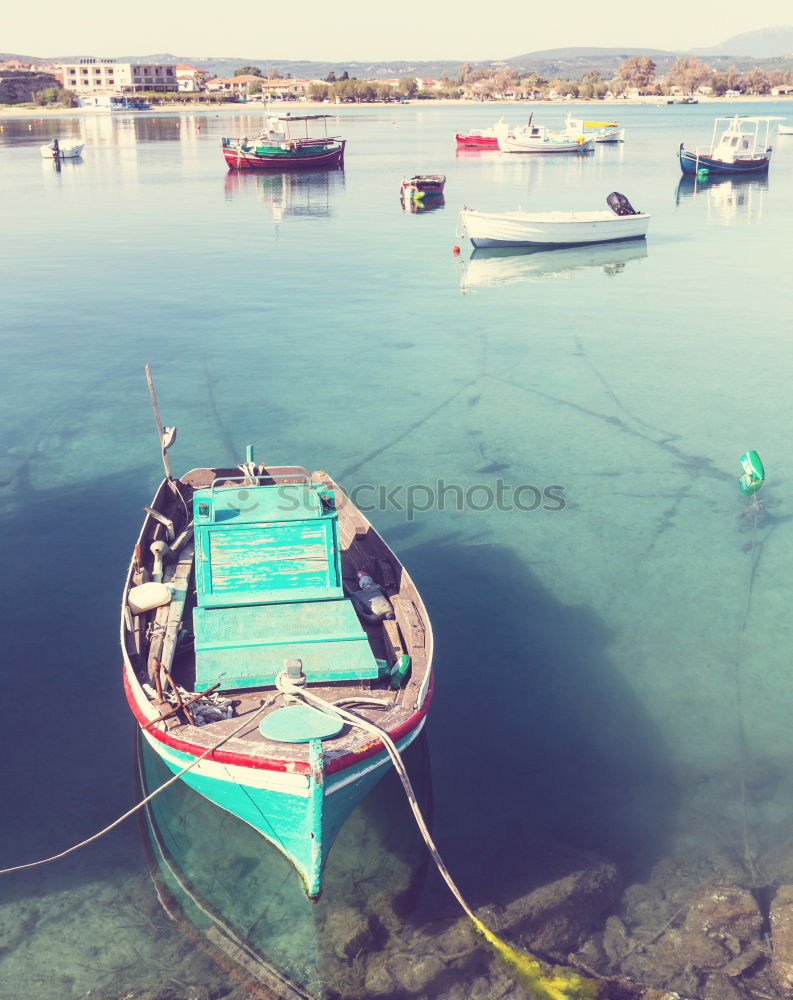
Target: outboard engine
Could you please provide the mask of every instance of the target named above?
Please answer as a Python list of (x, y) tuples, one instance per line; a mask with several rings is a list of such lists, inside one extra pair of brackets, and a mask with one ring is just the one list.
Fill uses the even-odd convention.
[(641, 214), (634, 209), (626, 197), (622, 194), (616, 191), (609, 194), (606, 199), (607, 203), (614, 213), (619, 216), (624, 216)]

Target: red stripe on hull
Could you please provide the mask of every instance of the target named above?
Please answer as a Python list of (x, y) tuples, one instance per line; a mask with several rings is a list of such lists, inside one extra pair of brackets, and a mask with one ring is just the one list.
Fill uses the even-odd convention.
[[(308, 762), (286, 761), (238, 753), (219, 748), (208, 755), (208, 759), (227, 764), (256, 769), (309, 775), (312, 771)], [(338, 757), (325, 756), (325, 774), (340, 772), (382, 751), (384, 746), (379, 739), (374, 739), (357, 751), (344, 753)], [(427, 714), (434, 690), (434, 675), (432, 675), (423, 706), (399, 726), (388, 733), (396, 743), (414, 729)], [(151, 725), (147, 731), (162, 744), (178, 751), (198, 757), (206, 751), (206, 747), (176, 738)], [(124, 670), (124, 688), (128, 703), (136, 719), (142, 727), (151, 721), (141, 712), (132, 690), (125, 665)]]
[(281, 170), (287, 168), (314, 168), (320, 166), (334, 166), (343, 164), (344, 147), (329, 153), (316, 156), (286, 157), (280, 157), (271, 159), (239, 157), (236, 152), (224, 149), (224, 157), (229, 168), (242, 171), (249, 170)]

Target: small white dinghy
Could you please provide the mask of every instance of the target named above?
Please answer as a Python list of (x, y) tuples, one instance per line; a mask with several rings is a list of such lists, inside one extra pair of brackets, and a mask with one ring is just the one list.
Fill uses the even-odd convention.
[(461, 212), (461, 224), (475, 248), (532, 246), (541, 247), (569, 247), (597, 243), (606, 243), (646, 237), (650, 218), (648, 214), (636, 211), (625, 196), (613, 191), (607, 198), (608, 210), (533, 213), (520, 210), (502, 213), (482, 213), (464, 206)]
[(84, 147), (84, 143), (75, 143), (61, 144), (59, 140), (55, 138), (50, 143), (44, 144), (40, 147), (42, 157), (47, 158), (75, 158), (80, 156)]

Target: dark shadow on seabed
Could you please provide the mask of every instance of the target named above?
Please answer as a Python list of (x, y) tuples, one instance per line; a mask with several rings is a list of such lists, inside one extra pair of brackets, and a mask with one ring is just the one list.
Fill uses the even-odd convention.
[[(118, 628), (121, 589), (129, 553), (153, 470), (132, 470), (44, 491), (31, 486), (24, 462), (0, 492), (0, 527), (5, 565), (14, 569), (0, 577), (0, 605), (3, 609), (3, 693), (5, 703), (15, 708), (4, 716), (0, 745), (5, 765), (0, 771), (0, 791), (7, 819), (0, 827), (0, 868), (50, 856), (95, 833), (132, 806), (130, 743), (132, 724), (123, 693)], [(128, 823), (70, 857), (39, 868), (2, 877), (3, 900), (37, 895), (43, 886), (55, 891), (140, 867), (134, 849), (135, 825)]]
[[(609, 630), (589, 607), (562, 605), (508, 547), (457, 542), (431, 543), (399, 551), (426, 600), (436, 641), (436, 696), (427, 724), (435, 790), (437, 844), (469, 902), (476, 907), (519, 897), (558, 874), (542, 872), (548, 844), (596, 853), (618, 864), (625, 878), (640, 879), (663, 852), (675, 819), (677, 795), (666, 764), (663, 738), (608, 659)], [(517, 523), (515, 529), (536, 532), (538, 561), (542, 561), (542, 525), (539, 515)]]

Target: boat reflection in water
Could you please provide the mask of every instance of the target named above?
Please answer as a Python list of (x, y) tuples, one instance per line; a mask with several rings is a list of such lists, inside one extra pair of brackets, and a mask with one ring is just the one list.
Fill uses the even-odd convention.
[(548, 277), (570, 278), (575, 271), (591, 268), (601, 268), (607, 276), (612, 277), (621, 273), (629, 262), (646, 258), (648, 253), (646, 239), (639, 238), (615, 243), (589, 245), (553, 250), (535, 250), (531, 248), (509, 248), (475, 249), (468, 260), (461, 263), (460, 285), (463, 292), (476, 288), (491, 287)]
[(403, 210), (415, 214), (423, 214), (445, 206), (445, 200), (443, 194), (438, 194), (428, 198), (419, 199), (409, 198), (400, 198), (400, 204)]
[(677, 206), (686, 201), (700, 198), (706, 200), (708, 219), (726, 224), (750, 224), (760, 222), (762, 217), (764, 193), (768, 188), (769, 181), (767, 173), (743, 177), (704, 174), (706, 175), (683, 175), (677, 185), (675, 201)]
[(331, 199), (334, 193), (344, 187), (344, 172), (340, 171), (317, 170), (308, 172), (259, 173), (231, 171), (225, 176), (224, 185), (225, 195), (227, 202), (239, 196), (252, 197), (264, 204), (265, 208), (269, 210), (275, 222), (279, 222), (285, 217), (300, 217), (323, 218), (332, 216)]
[[(417, 900), (426, 876), (429, 859), (395, 770), (391, 769), (351, 816), (337, 838), (325, 867), (323, 896), (314, 904), (308, 900), (286, 857), (247, 825), (178, 781), (156, 796), (140, 813), (141, 836), (159, 901), (181, 930), (233, 976), (243, 981), (254, 996), (275, 1000), (317, 1000), (346, 994), (353, 958), (362, 976), (369, 962), (382, 963), (392, 937), (398, 935)], [(423, 732), (403, 755), (424, 817), (431, 824), (432, 794), (426, 738)], [(140, 798), (162, 785), (172, 775), (138, 734), (137, 749)]]
[(455, 159), (493, 159), (497, 160), (501, 158), (500, 154), (500, 150), (496, 147), (492, 149), (484, 149), (468, 148), (457, 146), (455, 153)]

